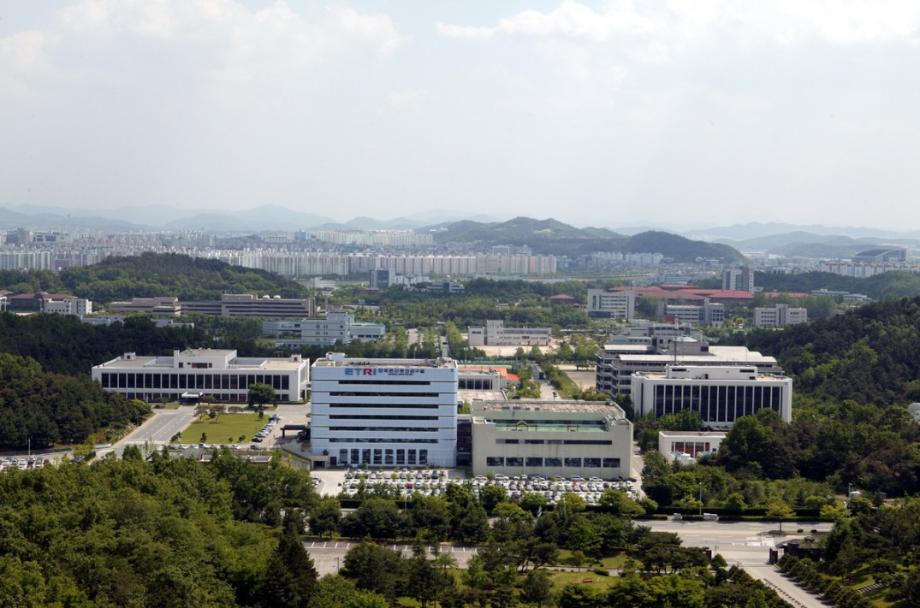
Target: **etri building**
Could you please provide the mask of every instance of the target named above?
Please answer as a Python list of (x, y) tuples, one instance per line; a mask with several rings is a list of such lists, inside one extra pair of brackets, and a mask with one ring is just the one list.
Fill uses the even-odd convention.
[(359, 466), (381, 467), (428, 466), (451, 467), (456, 466), (458, 397), (458, 366), (452, 359), (367, 359), (349, 358), (340, 353), (330, 353), (312, 365), (311, 453), (316, 466)]
[(472, 402), (472, 466), (474, 475), (502, 474), (511, 476), (520, 475), (599, 477), (605, 479), (629, 478), (631, 466), (633, 426), (619, 406), (611, 402), (558, 401), (512, 401)]

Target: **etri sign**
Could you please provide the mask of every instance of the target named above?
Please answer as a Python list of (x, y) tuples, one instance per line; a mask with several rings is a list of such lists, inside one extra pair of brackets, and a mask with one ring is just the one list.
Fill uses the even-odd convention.
[(362, 368), (345, 368), (345, 376), (376, 376), (380, 375), (393, 376), (412, 376), (425, 373), (425, 369), (419, 368), (412, 368), (400, 367), (396, 368), (376, 367), (366, 367)]

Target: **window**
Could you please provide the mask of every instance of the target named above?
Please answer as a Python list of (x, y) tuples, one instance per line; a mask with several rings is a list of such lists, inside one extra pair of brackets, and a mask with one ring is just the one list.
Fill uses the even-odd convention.
[(339, 452), (338, 460), (340, 464), (347, 464), (348, 460), (348, 450), (346, 449), (340, 449)]
[(499, 444), (519, 444), (520, 440), (516, 439), (504, 439), (498, 438), (500, 439), (496, 439), (496, 443)]
[(582, 458), (565, 458), (564, 461), (566, 467), (582, 467)]
[(384, 461), (386, 465), (394, 465), (394, 449), (385, 449)]
[(594, 467), (598, 468), (601, 467), (601, 458), (585, 458), (583, 462), (585, 467)]
[(422, 465), (427, 465), (428, 463), (428, 450), (426, 449), (420, 449), (419, 452), (419, 464)]
[(382, 453), (382, 449), (373, 449), (373, 464), (378, 465), (382, 464), (382, 459), (383, 455)]
[(357, 449), (351, 449), (351, 464), (359, 464), (360, 462), (360, 451)]
[(603, 468), (620, 468), (620, 458), (603, 458)]
[(525, 461), (527, 467), (543, 467), (543, 458), (539, 457), (527, 457)]
[(543, 464), (547, 467), (561, 467), (563, 463), (561, 458), (553, 457), (546, 457)]
[(500, 466), (504, 466), (504, 458), (500, 457), (486, 456), (486, 465), (496, 467)]
[(396, 449), (396, 465), (405, 465), (406, 460), (405, 453), (405, 449)]
[(524, 459), (521, 457), (507, 457), (505, 460), (506, 466), (513, 467), (522, 467), (524, 464)]

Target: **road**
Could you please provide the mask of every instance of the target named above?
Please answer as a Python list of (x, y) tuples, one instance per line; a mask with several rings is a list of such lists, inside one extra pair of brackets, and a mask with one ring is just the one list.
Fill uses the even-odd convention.
[(153, 450), (168, 444), (173, 436), (183, 430), (195, 419), (195, 407), (187, 406), (181, 406), (176, 409), (153, 409), (153, 415), (149, 418), (139, 427), (110, 447), (97, 450), (97, 457), (103, 457), (113, 450), (120, 458), (126, 445), (148, 446)]
[[(346, 552), (358, 543), (349, 541), (307, 541), (303, 545), (313, 560), (317, 571), (320, 576), (327, 574), (335, 574), (342, 566)], [(470, 558), (476, 554), (476, 547), (455, 546), (443, 543), (439, 547), (441, 553), (450, 554), (456, 562), (456, 566), (460, 568), (466, 568)], [(407, 556), (411, 555), (412, 549), (411, 545), (405, 544), (392, 544), (387, 547), (400, 551)]]
[(814, 595), (800, 588), (784, 577), (772, 566), (767, 563), (770, 549), (779, 541), (804, 536), (794, 532), (801, 529), (806, 533), (812, 530), (829, 531), (832, 524), (825, 522), (805, 522), (786, 524), (785, 528), (794, 533), (779, 538), (770, 533), (778, 527), (776, 523), (746, 522), (678, 522), (670, 521), (640, 522), (655, 531), (678, 533), (686, 546), (709, 547), (714, 553), (720, 553), (729, 564), (742, 566), (754, 579), (762, 580), (794, 606), (801, 608), (827, 608), (824, 603)]

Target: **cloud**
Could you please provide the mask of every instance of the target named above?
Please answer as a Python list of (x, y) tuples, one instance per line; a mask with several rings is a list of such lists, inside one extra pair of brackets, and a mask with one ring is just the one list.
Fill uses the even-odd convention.
[(844, 45), (899, 41), (917, 43), (920, 39), (920, 3), (913, 0), (830, 0), (823, 2), (811, 2), (803, 0), (740, 1), (724, 0), (670, 0), (662, 5), (650, 3), (637, 4), (629, 0), (613, 0), (599, 10), (573, 0), (565, 0), (557, 7), (548, 11), (526, 10), (500, 20), (493, 25), (461, 25), (439, 22), (436, 29), (441, 36), (451, 38), (489, 39), (500, 36), (555, 37), (597, 42), (630, 39), (678, 47), (722, 37), (743, 41), (754, 39), (785, 45), (800, 43), (812, 39), (835, 45)]

